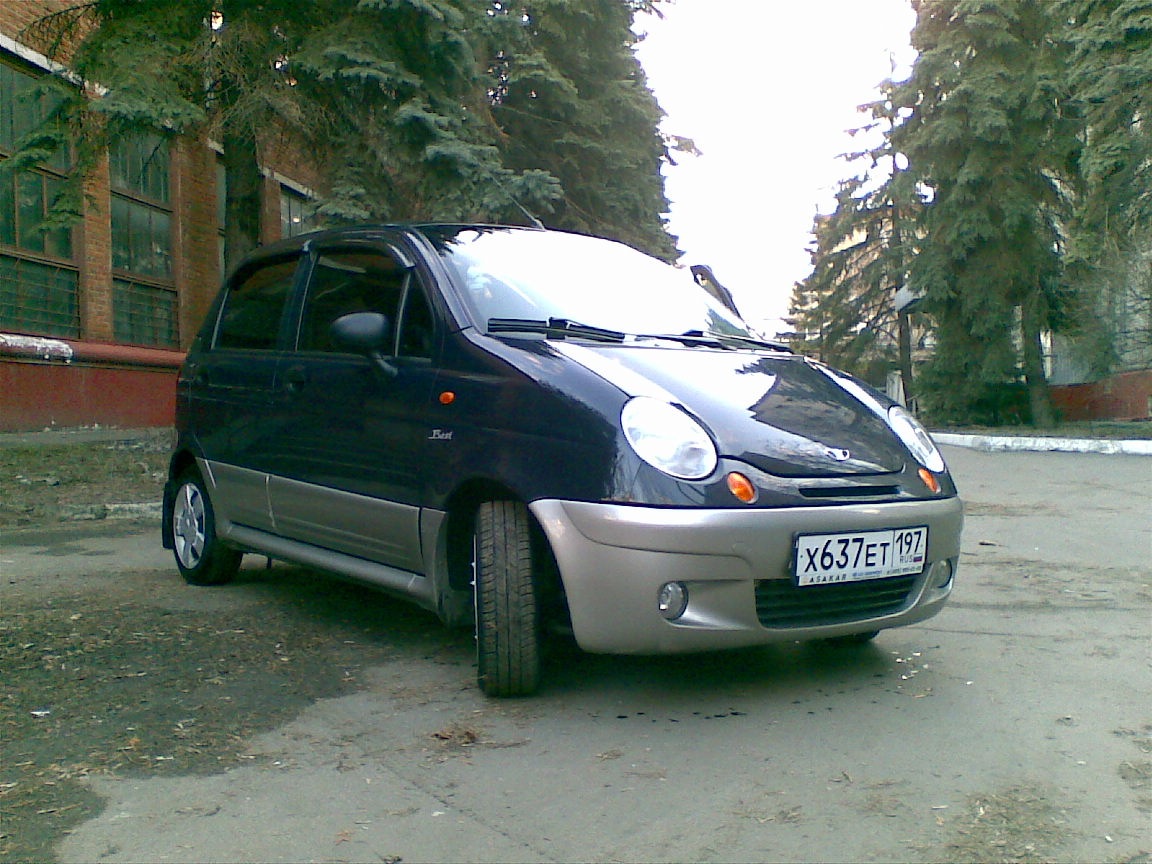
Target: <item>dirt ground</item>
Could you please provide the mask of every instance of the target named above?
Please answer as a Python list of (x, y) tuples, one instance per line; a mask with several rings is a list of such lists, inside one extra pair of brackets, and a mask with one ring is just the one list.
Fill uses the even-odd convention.
[(133, 506), (159, 503), (171, 447), (172, 435), (168, 429), (133, 433), (126, 440), (100, 440), (75, 443), (69, 433), (52, 433), (44, 444), (45, 436), (33, 436), (35, 443), (13, 435), (0, 449), (0, 529), (53, 524), (63, 521), (96, 520), (131, 512)]
[[(946, 626), (923, 651), (909, 649), (908, 631), (845, 658), (790, 648), (711, 659), (624, 660), (585, 657), (562, 645), (550, 663), (559, 688), (541, 704), (485, 702), (471, 687), (471, 634), (445, 631), (432, 616), (375, 592), (281, 565), (269, 572), (250, 556), (238, 581), (225, 592), (185, 587), (173, 569), (119, 564), (123, 537), (151, 550), (159, 544), (156, 521), (99, 518), (121, 512), (108, 504), (154, 505), (160, 497), (168, 440), (161, 438), (52, 447), (0, 447), (0, 576), (4, 599), (0, 633), (0, 862), (58, 860), (60, 839), (103, 811), (108, 803), (95, 789), (191, 777), (240, 776), (251, 769), (279, 776), (289, 765), (284, 750), (268, 746), (267, 738), (333, 697), (368, 697), (406, 718), (388, 745), (417, 750), (421, 766), (448, 766), (442, 802), (467, 789), (464, 769), (527, 747), (533, 722), (564, 722), (561, 705), (579, 702), (573, 720), (684, 732), (690, 723), (717, 732), (721, 724), (748, 722), (758, 692), (771, 699), (775, 734), (786, 739), (793, 713), (821, 698), (843, 710), (867, 692), (893, 718), (912, 706), (927, 707), (953, 689), (961, 712), (978, 673), (943, 674), (949, 663), (961, 668), (962, 650), (941, 657), (939, 641), (962, 638)], [(854, 767), (821, 781), (829, 790), (854, 796), (863, 819), (892, 824), (929, 805), (937, 834), (920, 832), (902, 847), (910, 860), (1037, 862), (1067, 859), (1071, 823), (1066, 791), (1026, 770), (1028, 781), (972, 789), (946, 803), (918, 802), (898, 769), (870, 779)], [(1000, 555), (988, 576), (989, 593), (1005, 592), (1003, 574), (1032, 581), (1029, 598), (1046, 578), (1051, 598), (1077, 615), (1098, 611), (1099, 597), (1081, 597), (1076, 567), (1038, 572), (1005, 556), (1015, 527), (996, 534), (1002, 516), (1030, 518), (1028, 509), (971, 486), (974, 496), (968, 555)], [(1112, 723), (1106, 744), (1124, 756), (1112, 775), (1137, 814), (1152, 815), (1152, 722)], [(730, 830), (815, 831), (821, 819), (812, 801), (790, 804), (784, 792), (760, 792), (731, 803), (723, 817)], [(619, 767), (620, 783), (667, 791), (676, 769), (637, 760), (634, 735), (593, 746), (593, 768)], [(1149, 609), (1147, 570), (1101, 572), (1116, 576), (1118, 603), (1129, 610)], [(347, 781), (371, 761), (358, 755), (355, 719), (346, 719), (333, 770)], [(1105, 861), (1152, 863), (1152, 838), (1128, 835)], [(43, 548), (41, 578), (28, 578), (5, 560), (7, 546)], [(1044, 713), (1045, 739), (1083, 734), (1086, 715)], [(547, 766), (576, 732), (562, 731), (534, 757)], [(695, 711), (684, 681), (725, 701)], [(340, 832), (329, 858), (366, 861)], [(53, 572), (52, 556), (87, 556), (91, 566)], [(399, 670), (382, 692), (379, 669), (389, 666), (440, 681), (405, 680)], [(201, 819), (220, 811), (225, 800), (191, 807), (182, 817)], [(994, 605), (980, 601), (956, 613), (982, 619)], [(964, 620), (964, 631), (986, 636), (997, 628)], [(415, 804), (388, 811), (393, 819), (414, 818)], [(360, 737), (389, 731), (378, 716)], [(370, 860), (400, 861), (403, 856), (386, 850)], [(425, 713), (417, 725), (396, 706)], [(111, 843), (101, 858), (127, 854)], [(881, 709), (863, 704), (859, 722)], [(607, 681), (602, 695), (584, 679)], [(544, 857), (543, 846), (529, 847), (529, 857)], [(627, 700), (644, 708), (611, 709)], [(427, 713), (440, 702), (454, 709)]]
[(0, 711), (0, 861), (52, 861), (53, 845), (70, 828), (100, 812), (102, 803), (81, 780), (102, 774), (141, 778), (213, 773), (253, 762), (245, 747), (253, 736), (274, 729), (317, 700), (356, 691), (360, 668), (386, 662), (399, 620), (411, 631), (429, 630), (439, 635), (437, 650), (454, 647), (434, 618), (398, 604), (391, 610), (388, 635), (377, 626), (383, 598), (365, 589), (282, 570), (269, 580), (261, 569), (247, 569), (240, 581), (257, 590), (258, 602), (214, 611), (208, 618), (173, 613), (170, 594), (181, 589), (178, 577), (157, 580), (155, 571), (122, 572), (113, 579), (94, 576), (87, 585), (48, 596), (7, 596), (0, 628), (0, 667), (4, 670)]
[[(0, 630), (0, 861), (51, 861), (53, 844), (71, 827), (101, 811), (102, 801), (81, 780), (95, 774), (148, 777), (217, 772), (249, 761), (244, 744), (255, 734), (272, 729), (316, 700), (354, 691), (358, 668), (387, 660), (388, 642), (374, 625), (380, 596), (349, 584), (321, 583), (293, 571), (276, 574), (276, 589), (264, 602), (214, 615), (209, 623), (173, 614), (166, 596), (175, 585), (155, 583), (153, 572), (127, 572), (83, 583), (50, 594), (6, 592)], [(0, 447), (0, 537), (27, 541), (30, 535), (138, 531), (144, 543), (160, 543), (156, 520), (131, 517), (159, 504), (171, 442), (170, 434), (163, 431), (119, 441), (41, 443)], [(414, 628), (439, 628), (432, 618), (397, 604)], [(12, 586), (20, 575), (6, 571), (0, 542), (0, 576)], [(261, 582), (262, 571), (248, 568), (240, 581)], [(287, 604), (281, 589), (292, 586)]]

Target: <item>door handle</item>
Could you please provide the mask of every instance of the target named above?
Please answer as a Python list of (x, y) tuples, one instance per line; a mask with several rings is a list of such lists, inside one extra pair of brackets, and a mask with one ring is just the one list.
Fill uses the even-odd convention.
[(307, 370), (301, 366), (294, 366), (285, 370), (284, 377), (284, 388), (290, 392), (297, 392), (308, 379)]

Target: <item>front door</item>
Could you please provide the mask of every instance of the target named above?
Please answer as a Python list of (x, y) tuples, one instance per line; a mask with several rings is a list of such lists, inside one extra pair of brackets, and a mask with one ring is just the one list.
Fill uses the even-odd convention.
[[(386, 248), (345, 246), (316, 250), (303, 305), (296, 351), (284, 361), (280, 383), (286, 415), (271, 490), (278, 532), (294, 539), (416, 572), (423, 570), (419, 538), (419, 509), (423, 501), (428, 413), (436, 375), (433, 360), (438, 332), (425, 289), (412, 266)], [(383, 313), (392, 325), (387, 355), (377, 359), (342, 352), (331, 340), (331, 324), (342, 315), (367, 311)]]

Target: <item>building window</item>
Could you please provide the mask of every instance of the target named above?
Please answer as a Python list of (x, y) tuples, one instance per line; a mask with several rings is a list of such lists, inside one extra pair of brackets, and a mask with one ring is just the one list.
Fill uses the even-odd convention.
[(74, 269), (49, 265), (0, 253), (0, 328), (38, 335), (74, 338), (79, 335), (78, 276)]
[(172, 346), (178, 344), (176, 293), (169, 290), (119, 279), (113, 279), (113, 317), (114, 331), (118, 339), (135, 344)]
[(179, 343), (177, 301), (172, 270), (173, 252), (169, 146), (166, 138), (152, 134), (139, 134), (117, 142), (110, 150), (109, 159), (112, 192), (111, 207), (113, 285), (113, 332), (116, 339), (125, 343), (176, 348)]
[[(0, 329), (32, 334), (75, 338), (80, 335), (78, 292), (78, 271), (73, 259), (72, 233), (70, 229), (44, 229), (45, 220), (68, 171), (68, 153), (61, 153), (36, 170), (12, 174), (0, 174)], [(38, 127), (55, 107), (55, 97), (37, 88), (38, 76), (0, 61), (0, 160), (12, 154), (21, 138)]]
[(281, 183), (280, 189), (281, 235), (284, 238), (292, 237), (315, 230), (320, 226), (315, 209), (315, 202), (307, 196)]

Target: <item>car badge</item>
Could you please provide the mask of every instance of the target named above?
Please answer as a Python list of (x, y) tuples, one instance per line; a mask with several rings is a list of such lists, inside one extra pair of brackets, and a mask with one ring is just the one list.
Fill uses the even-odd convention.
[(839, 462), (845, 462), (850, 458), (851, 454), (849, 450), (845, 449), (828, 448), (826, 451), (826, 455), (833, 460)]

